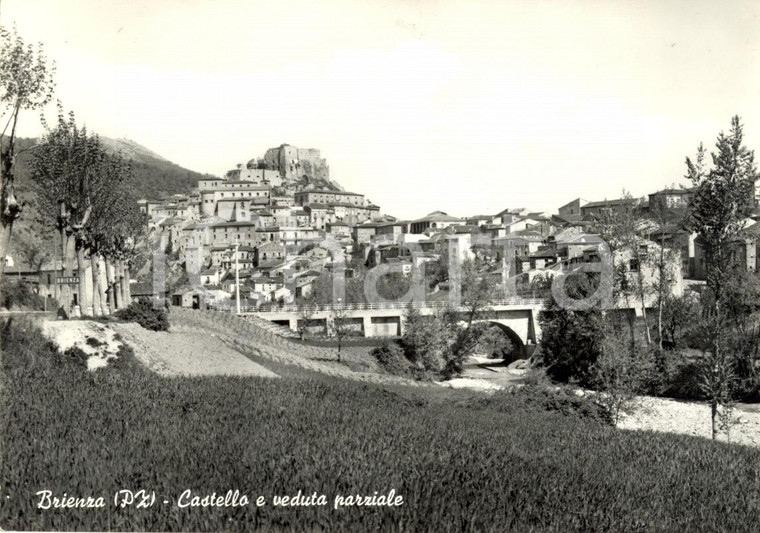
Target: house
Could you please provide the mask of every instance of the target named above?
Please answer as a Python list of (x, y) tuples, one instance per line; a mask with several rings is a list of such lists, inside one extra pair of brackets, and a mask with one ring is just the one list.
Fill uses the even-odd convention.
[[(616, 250), (612, 257), (612, 263), (618, 272), (624, 273), (629, 291), (620, 291), (618, 301), (613, 303), (619, 307), (626, 308), (634, 307), (637, 314), (641, 313), (640, 292), (638, 288), (642, 285), (646, 288), (654, 287), (659, 279), (659, 258), (660, 246), (656, 243), (643, 238), (638, 238), (634, 247), (629, 246)], [(665, 273), (670, 282), (670, 290), (672, 295), (679, 296), (683, 293), (683, 281), (680, 254), (677, 250), (674, 254), (665, 255)], [(568, 274), (576, 271), (584, 264), (602, 261), (602, 254), (598, 247), (591, 246), (584, 250), (583, 255), (562, 259), (561, 266), (563, 273)], [(657, 291), (645, 290), (643, 306), (650, 308), (656, 305), (658, 295)]]
[(321, 204), (336, 203), (346, 203), (357, 206), (365, 206), (365, 200), (364, 195), (345, 191), (335, 191), (323, 189), (316, 189), (312, 190), (297, 191), (294, 195), (295, 204), (299, 206), (304, 206), (317, 203)]
[(254, 255), (254, 265), (258, 266), (263, 263), (269, 262), (275, 260), (281, 260), (285, 258), (285, 247), (278, 242), (267, 242), (256, 247)]
[[(130, 294), (132, 303), (142, 301), (150, 302), (155, 300), (157, 286), (155, 289), (153, 283), (138, 283), (130, 283)], [(158, 294), (159, 298), (167, 299), (169, 296), (169, 291), (164, 287)]]
[(309, 214), (309, 219), (308, 223), (315, 228), (322, 230), (325, 230), (327, 224), (335, 221), (334, 211), (324, 204), (315, 203), (313, 204), (305, 205), (303, 209), (305, 212)]
[(576, 257), (581, 256), (586, 249), (591, 248), (598, 248), (604, 244), (604, 241), (599, 234), (585, 233), (578, 233), (574, 234), (564, 235), (561, 237), (549, 237), (546, 245), (556, 247), (564, 247), (567, 251), (567, 257)]
[(242, 270), (237, 273), (233, 272), (228, 272), (222, 279), (220, 284), (222, 289), (223, 290), (231, 294), (236, 291), (236, 276), (239, 281), (241, 286), (251, 278), (252, 274), (249, 270)]
[(222, 270), (216, 267), (213, 267), (208, 269), (203, 270), (200, 275), (201, 277), (201, 285), (219, 285), (221, 281), (222, 275)]
[(280, 241), (280, 228), (277, 226), (270, 226), (266, 227), (260, 227), (256, 229), (255, 234), (255, 246), (259, 246), (266, 243), (274, 242), (279, 243)]
[(690, 279), (695, 277), (695, 259), (696, 249), (695, 242), (697, 234), (675, 225), (668, 225), (649, 233), (649, 238), (659, 245), (671, 250), (675, 250), (680, 251), (682, 277)]
[[(500, 249), (507, 249), (507, 247), (511, 247), (514, 249), (515, 255), (522, 256), (527, 256), (538, 251), (543, 244), (543, 238), (535, 236), (507, 235), (509, 236), (500, 237), (492, 240), (493, 244)], [(501, 254), (497, 254), (497, 259), (501, 259)]]
[(498, 226), (513, 222), (519, 218), (527, 216), (530, 212), (530, 211), (524, 208), (508, 208), (491, 217), (490, 224), (485, 224)]
[(208, 299), (205, 291), (187, 287), (174, 291), (171, 296), (171, 301), (173, 306), (197, 309), (207, 308), (206, 304)]
[(418, 234), (424, 233), (429, 229), (442, 229), (452, 225), (461, 225), (466, 224), (464, 220), (460, 218), (448, 215), (447, 213), (440, 211), (435, 211), (422, 218), (409, 222), (409, 233)]
[(307, 297), (313, 292), (314, 283), (320, 276), (319, 272), (312, 270), (307, 270), (307, 271), (300, 273), (295, 276), (295, 298), (303, 297)]
[(372, 238), (377, 232), (377, 228), (378, 224), (369, 222), (366, 222), (362, 224), (354, 226), (353, 231), (353, 241), (359, 246), (365, 245), (370, 243)]
[(673, 209), (687, 208), (694, 194), (694, 188), (682, 189), (668, 188), (649, 195), (649, 206), (659, 205), (666, 208)]
[(345, 238), (350, 239), (351, 235), (351, 228), (348, 223), (339, 220), (326, 224), (326, 232), (340, 239)]
[(378, 223), (376, 227), (376, 235), (381, 236), (387, 236), (391, 241), (395, 241), (396, 235), (407, 233), (407, 229), (409, 224), (407, 221), (398, 221), (390, 221)]
[(567, 258), (567, 247), (545, 247), (547, 248), (537, 251), (529, 256), (529, 270), (544, 270), (560, 262), (562, 259)]
[(604, 213), (611, 213), (613, 214), (620, 211), (633, 209), (640, 205), (640, 201), (638, 199), (628, 198), (618, 199), (589, 202), (582, 206), (581, 207), (581, 213), (582, 217), (592, 216), (597, 217)]
[(582, 217), (582, 208), (590, 202), (580, 198), (577, 198), (562, 206), (558, 210), (559, 217), (566, 221), (575, 222), (580, 221)]
[(283, 282), (281, 279), (258, 276), (253, 276), (247, 279), (244, 289), (247, 298), (256, 299), (262, 302), (268, 302), (273, 300), (275, 292), (283, 286)]
[(476, 226), (482, 226), (490, 224), (493, 218), (492, 216), (488, 215), (478, 215), (471, 217), (466, 218), (466, 224)]

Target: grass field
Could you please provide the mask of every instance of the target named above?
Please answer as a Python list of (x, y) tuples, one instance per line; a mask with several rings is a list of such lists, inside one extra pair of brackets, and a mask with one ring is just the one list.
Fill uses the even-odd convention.
[[(427, 394), (441, 395), (421, 388), (402, 394), (380, 387), (302, 373), (276, 380), (253, 378), (161, 378), (144, 370), (126, 351), (118, 364), (93, 374), (85, 371), (74, 354), (56, 355), (32, 329), (7, 328), (3, 331), (2, 462), (0, 469), (0, 527), (5, 529), (249, 531), (256, 528), (301, 531), (755, 531), (760, 520), (760, 451), (685, 437), (622, 432), (587, 419), (547, 412), (517, 395), (507, 394), (452, 402), (428, 401)], [(176, 499), (188, 489), (199, 495), (238, 490), (253, 502), (243, 507), (179, 508)], [(55, 495), (104, 497), (106, 508), (38, 509), (36, 492), (47, 489)], [(403, 497), (403, 506), (332, 508), (335, 496), (386, 494), (391, 490)], [(120, 489), (155, 491), (156, 503), (146, 508), (114, 508), (112, 495)], [(326, 506), (274, 507), (272, 497), (300, 492), (326, 496)], [(256, 507), (257, 496), (264, 496), (265, 506)]]

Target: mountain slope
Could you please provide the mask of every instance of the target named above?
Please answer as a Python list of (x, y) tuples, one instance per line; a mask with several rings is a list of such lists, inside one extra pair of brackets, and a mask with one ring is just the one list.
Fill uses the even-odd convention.
[[(131, 184), (138, 198), (157, 199), (175, 194), (190, 192), (204, 175), (182, 167), (171, 162), (135, 142), (123, 139), (115, 140), (101, 137), (102, 144), (110, 151), (119, 152), (132, 161), (134, 173)], [(35, 185), (32, 179), (28, 163), (31, 156), (30, 149), (37, 143), (37, 139), (21, 138), (17, 140), (17, 160), (15, 168), (17, 196), (24, 206), (21, 218), (14, 223), (11, 244), (11, 253), (17, 260), (22, 259), (21, 249), (30, 246), (46, 249), (53, 257), (59, 254), (57, 238), (53, 229), (42, 222), (36, 201)]]
[[(134, 172), (132, 183), (136, 193), (140, 197), (154, 199), (181, 193), (187, 193), (196, 186), (198, 179), (206, 175), (184, 168), (168, 160), (137, 143), (127, 139), (112, 139), (100, 136), (101, 144), (108, 150), (114, 153), (120, 153), (126, 158), (132, 160)], [(32, 192), (33, 186), (27, 163), (30, 157), (30, 152), (23, 152), (18, 158), (16, 166), (17, 188), (21, 196)], [(19, 151), (27, 149), (36, 143), (36, 139), (18, 139), (17, 144)]]

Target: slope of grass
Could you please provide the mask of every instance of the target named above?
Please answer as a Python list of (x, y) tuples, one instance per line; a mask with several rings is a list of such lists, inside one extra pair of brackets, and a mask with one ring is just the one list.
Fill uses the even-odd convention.
[[(61, 356), (31, 327), (4, 327), (2, 337), (5, 392), (2, 412), (4, 445), (0, 473), (0, 527), (13, 529), (249, 531), (256, 528), (308, 531), (744, 531), (755, 530), (760, 516), (760, 451), (685, 437), (627, 433), (577, 418), (533, 410), (506, 395), (474, 406), (424, 405), (375, 386), (328, 379), (161, 378), (144, 370), (127, 350), (115, 366), (90, 374), (74, 356)], [(239, 490), (251, 499), (264, 496), (265, 506), (178, 508), (177, 499), (186, 488), (198, 494)], [(45, 489), (59, 495), (105, 497), (105, 509), (37, 509), (36, 492)], [(386, 494), (391, 489), (403, 497), (403, 506), (332, 508), (335, 496)], [(120, 489), (156, 491), (156, 503), (146, 508), (115, 508), (112, 495)], [(274, 495), (295, 495), (325, 494), (327, 506), (274, 507)]]

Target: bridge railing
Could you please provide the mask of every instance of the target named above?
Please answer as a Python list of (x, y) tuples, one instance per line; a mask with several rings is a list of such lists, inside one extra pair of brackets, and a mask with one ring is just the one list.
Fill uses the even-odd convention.
[[(373, 303), (357, 303), (309, 305), (286, 304), (282, 305), (274, 304), (264, 304), (257, 306), (245, 304), (241, 301), (240, 311), (244, 313), (289, 313), (305, 311), (310, 312), (341, 310), (374, 310), (407, 309), (411, 303), (397, 302)], [(510, 306), (518, 306), (522, 307), (543, 305), (546, 300), (539, 298), (515, 298), (500, 299), (492, 301), (489, 307)], [(412, 306), (416, 309), (443, 309), (450, 305), (447, 301), (435, 301), (433, 302), (413, 302)], [(228, 302), (218, 303), (215, 307), (220, 310), (231, 312), (236, 312), (236, 302), (232, 300)]]

